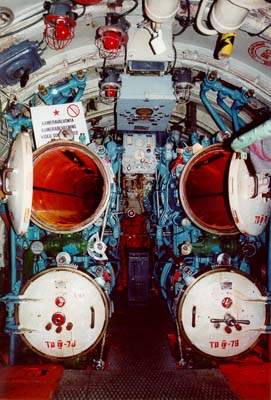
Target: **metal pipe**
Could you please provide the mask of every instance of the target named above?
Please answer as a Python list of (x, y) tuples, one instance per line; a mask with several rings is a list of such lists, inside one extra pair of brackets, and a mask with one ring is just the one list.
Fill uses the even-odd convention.
[(206, 95), (207, 90), (206, 89), (202, 87), (200, 91), (200, 97), (204, 105), (213, 118), (216, 123), (220, 129), (224, 132), (229, 132), (229, 131), (228, 127), (224, 124), (222, 120), (217, 113), (210, 103)]
[(16, 236), (14, 231), (12, 227), (10, 227), (10, 247), (11, 269), (11, 292), (15, 294), (16, 280)]
[(269, 119), (262, 124), (254, 128), (243, 134), (239, 137), (233, 140), (231, 144), (232, 149), (236, 152), (237, 152), (241, 153), (241, 157), (245, 159), (246, 158), (246, 154), (243, 150), (244, 148), (261, 140), (263, 140), (267, 139), (271, 137), (271, 119)]
[(203, 18), (203, 15), (208, 2), (208, 0), (202, 0), (202, 1), (199, 6), (196, 19), (196, 25), (200, 31), (201, 32), (206, 35), (216, 35), (217, 33), (217, 31), (213, 29), (210, 29), (204, 26), (202, 22)]
[(209, 90), (213, 90), (214, 91), (223, 93), (224, 87), (220, 81), (217, 76), (217, 71), (211, 71), (210, 73), (206, 75), (201, 85), (200, 90), (200, 97), (203, 103), (207, 110), (211, 115), (221, 131), (222, 131), (228, 134), (229, 130), (220, 117), (214, 108), (210, 103), (206, 95)]
[(180, 4), (179, 0), (166, 0), (168, 1), (160, 0), (145, 0), (145, 2), (144, 9), (148, 18), (152, 21), (156, 23), (162, 23), (169, 20), (175, 16), (180, 6)]

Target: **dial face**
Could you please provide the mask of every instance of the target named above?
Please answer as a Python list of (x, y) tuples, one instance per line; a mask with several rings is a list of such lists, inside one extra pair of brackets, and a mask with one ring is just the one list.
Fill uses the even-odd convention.
[(38, 255), (42, 253), (44, 248), (43, 243), (40, 241), (36, 240), (31, 243), (30, 248), (33, 253), (34, 254)]
[(140, 137), (138, 137), (135, 141), (135, 145), (138, 147), (143, 147), (144, 143), (144, 139)]
[(140, 160), (144, 159), (144, 155), (145, 155), (143, 150), (138, 149), (137, 151), (136, 149), (135, 156), (136, 160)]

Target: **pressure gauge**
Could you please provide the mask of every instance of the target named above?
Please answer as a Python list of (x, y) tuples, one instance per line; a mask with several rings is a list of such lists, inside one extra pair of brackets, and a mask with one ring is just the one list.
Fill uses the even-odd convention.
[(57, 266), (58, 265), (69, 265), (71, 262), (71, 255), (68, 253), (63, 251), (63, 252), (58, 253), (56, 257)]
[(44, 246), (42, 242), (37, 240), (31, 243), (30, 248), (33, 254), (38, 255), (39, 255), (43, 252), (44, 248)]
[(142, 160), (144, 158), (145, 154), (143, 150), (138, 149), (137, 151), (136, 149), (135, 156), (136, 160)]
[(138, 147), (142, 147), (144, 145), (144, 141), (143, 138), (139, 137), (138, 137), (135, 142), (135, 145)]

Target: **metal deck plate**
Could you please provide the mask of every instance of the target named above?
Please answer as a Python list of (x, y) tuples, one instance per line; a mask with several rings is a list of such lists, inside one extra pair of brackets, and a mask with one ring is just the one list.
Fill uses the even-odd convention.
[(237, 400), (221, 372), (216, 368), (184, 369), (178, 368), (175, 360), (170, 351), (167, 333), (175, 329), (170, 318), (165, 305), (160, 299), (144, 307), (120, 307), (116, 303), (114, 316), (110, 322), (107, 343), (106, 370), (65, 370), (57, 390), (53, 396), (53, 400), (79, 400), (83, 399), (104, 400), (185, 400)]
[(82, 371), (74, 371), (68, 370), (64, 371), (61, 382), (53, 398), (55, 400), (77, 400), (81, 399), (114, 400), (144, 400), (142, 399), (152, 400), (233, 400), (237, 399), (229, 388), (225, 379), (220, 371), (216, 369), (206, 369), (204, 370), (170, 370), (166, 371), (154, 370), (136, 373), (135, 371), (120, 372), (110, 371), (94, 371), (90, 372)]

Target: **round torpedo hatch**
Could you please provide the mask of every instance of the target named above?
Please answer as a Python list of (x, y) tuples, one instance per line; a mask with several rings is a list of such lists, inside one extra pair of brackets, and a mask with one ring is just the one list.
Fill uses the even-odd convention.
[(77, 357), (94, 348), (102, 338), (108, 323), (109, 308), (108, 301), (103, 291), (93, 278), (86, 274), (71, 267), (64, 266), (47, 270), (33, 277), (23, 288), (21, 293), (22, 301), (18, 304), (16, 312), (16, 319), (22, 333), (22, 338), (30, 348), (45, 357), (53, 359), (67, 359)]
[(208, 232), (223, 235), (237, 234), (239, 231), (246, 235), (253, 236), (257, 236), (264, 230), (269, 219), (271, 204), (269, 196), (270, 177), (263, 174), (252, 175), (249, 171), (246, 162), (238, 157), (237, 153), (224, 149), (222, 144), (218, 143), (204, 148), (196, 153), (186, 164), (181, 175), (179, 185), (179, 193), (181, 202), (187, 215), (195, 225)]
[(31, 221), (45, 230), (58, 233), (67, 233), (80, 231), (95, 223), (104, 211), (108, 203), (110, 192), (110, 181), (108, 173), (102, 160), (91, 150), (86, 146), (76, 142), (60, 140), (51, 142), (40, 147), (33, 153), (33, 200)]
[(190, 344), (200, 352), (212, 357), (226, 358), (236, 356), (246, 351), (256, 344), (261, 334), (265, 329), (265, 325), (267, 318), (266, 306), (263, 301), (259, 301), (262, 297), (262, 293), (250, 277), (238, 271), (228, 268), (220, 268), (205, 273), (198, 277), (188, 287), (180, 299), (177, 310), (177, 316), (178, 322), (183, 333)]
[(221, 235), (226, 234), (236, 234), (238, 231), (234, 222), (228, 202), (227, 189), (227, 178), (232, 152), (225, 150), (220, 143), (206, 147), (199, 151), (188, 161), (183, 170), (180, 178), (179, 187), (180, 200), (186, 213), (191, 220), (193, 222), (202, 229), (209, 232)]

